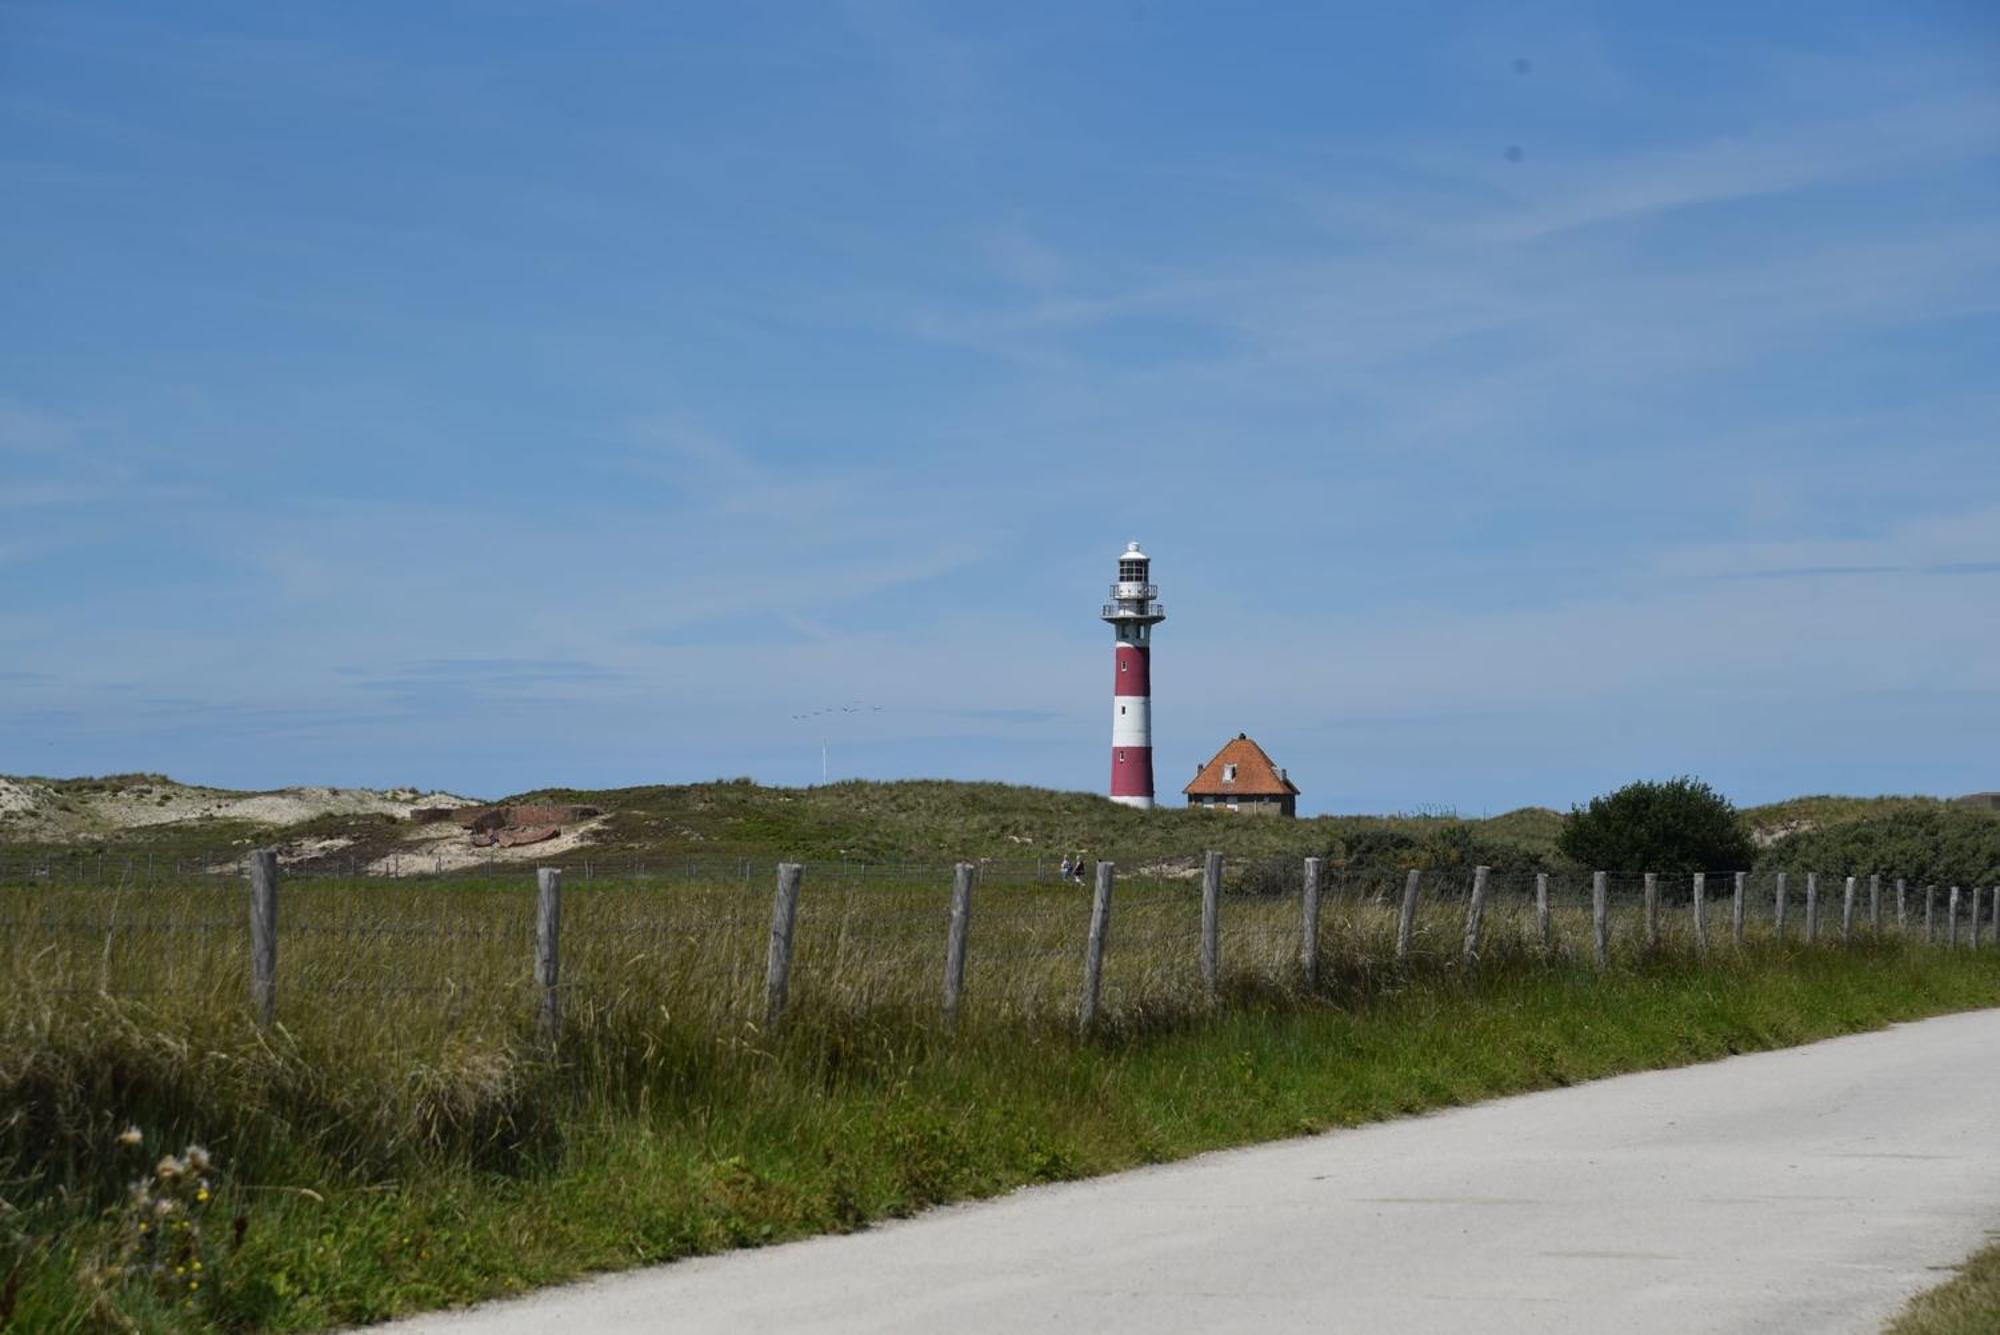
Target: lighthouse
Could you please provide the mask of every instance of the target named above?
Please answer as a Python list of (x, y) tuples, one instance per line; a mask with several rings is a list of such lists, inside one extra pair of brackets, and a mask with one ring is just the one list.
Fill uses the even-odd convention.
[(1150, 701), (1150, 644), (1152, 628), (1166, 617), (1163, 605), (1156, 601), (1158, 589), (1150, 580), (1150, 558), (1132, 541), (1118, 559), (1117, 580), (1110, 588), (1111, 601), (1103, 606), (1101, 619), (1113, 626), (1116, 644), (1110, 796), (1114, 802), (1147, 810), (1154, 806)]

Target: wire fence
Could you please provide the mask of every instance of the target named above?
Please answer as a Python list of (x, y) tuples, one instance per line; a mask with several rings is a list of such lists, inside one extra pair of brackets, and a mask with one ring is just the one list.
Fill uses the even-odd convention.
[[(1475, 971), (1488, 961), (1525, 957), (1605, 968), (1671, 955), (1699, 959), (1779, 946), (1827, 949), (1893, 939), (1946, 948), (1991, 947), (2000, 935), (2000, 890), (1782, 870), (1703, 877), (1610, 873), (1505, 874), (1479, 869), (1334, 869), (1316, 859), (1225, 862), (1218, 856), (1150, 862), (1128, 873), (1104, 863), (1099, 883), (1085, 887), (1048, 864), (810, 864), (799, 874), (793, 915), (781, 924), (784, 876), (771, 863), (677, 863), (615, 875), (532, 875), (391, 879), (285, 875), (281, 892), (275, 859), (252, 860), (249, 878), (202, 871), (149, 882), (0, 873), (0, 986), (15, 1005), (103, 995), (257, 1009), (267, 1022), (387, 1022), (435, 1035), (540, 1016), (545, 1024), (637, 1006), (727, 1029), (778, 1023), (787, 1010), (958, 1012), (988, 1020), (1111, 1019), (1223, 1003), (1244, 989), (1313, 992), (1331, 978), (1428, 970)], [(258, 942), (259, 911), (274, 929)]]
[[(766, 886), (780, 860), (733, 856), (705, 857), (573, 856), (542, 858), (487, 854), (468, 860), (468, 851), (456, 843), (448, 850), (425, 852), (302, 854), (282, 861), (286, 880), (479, 882), (501, 877), (531, 876), (538, 865), (558, 865), (575, 882), (630, 881), (656, 886), (738, 883)], [(178, 886), (201, 880), (239, 881), (254, 850), (238, 847), (175, 854), (119, 853), (98, 849), (0, 851), (0, 887), (40, 884), (87, 886)], [(858, 884), (935, 883), (941, 873), (949, 880), (953, 864), (918, 860), (838, 859), (813, 859), (815, 881)], [(1039, 884), (1084, 884), (1083, 874), (1065, 874), (1061, 858), (979, 859), (979, 878)], [(1143, 876), (1198, 877), (1199, 858), (1132, 863)]]

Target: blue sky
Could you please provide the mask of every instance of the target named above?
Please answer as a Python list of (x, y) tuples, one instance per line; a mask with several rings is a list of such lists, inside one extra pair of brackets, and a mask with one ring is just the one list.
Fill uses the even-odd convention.
[(1978, 4), (1710, 5), (1216, 6), (1148, 1), (1101, 5), (7, 5), (0, 19), (0, 773), (154, 770), (225, 785), (421, 783), (476, 793), (746, 775), (781, 784), (835, 776), (950, 776), (1100, 790), (1108, 773), (1110, 634), (1094, 617), (1123, 542), (1144, 540), (1169, 607), (1153, 668), (1160, 788), (1170, 794), (1228, 737), (1247, 729), (1293, 772), (1314, 812), (1565, 805), (1632, 777), (1697, 772), (1745, 803), (1813, 791), (1967, 791), (2000, 782), (2000, 10)]

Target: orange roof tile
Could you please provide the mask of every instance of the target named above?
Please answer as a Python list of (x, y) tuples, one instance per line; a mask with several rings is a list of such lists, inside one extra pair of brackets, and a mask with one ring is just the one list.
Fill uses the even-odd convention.
[[(1239, 732), (1238, 737), (1227, 743), (1182, 791), (1186, 795), (1241, 795), (1264, 796), (1298, 795), (1299, 789), (1281, 774), (1270, 758), (1256, 742)], [(1226, 782), (1223, 777), (1226, 764), (1234, 764), (1236, 778)]]

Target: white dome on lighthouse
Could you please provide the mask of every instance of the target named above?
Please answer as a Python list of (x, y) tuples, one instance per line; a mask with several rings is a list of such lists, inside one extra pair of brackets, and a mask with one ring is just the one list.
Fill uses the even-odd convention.
[(1129, 560), (1150, 561), (1150, 557), (1141, 550), (1140, 544), (1136, 541), (1130, 541), (1119, 558), (1122, 561)]

